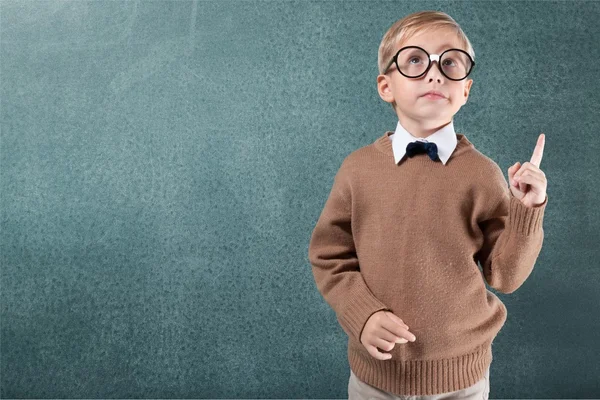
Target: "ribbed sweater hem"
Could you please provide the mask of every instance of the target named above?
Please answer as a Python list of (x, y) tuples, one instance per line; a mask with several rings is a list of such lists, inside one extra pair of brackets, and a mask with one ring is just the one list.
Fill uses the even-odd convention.
[[(469, 353), (452, 358), (428, 360), (377, 360), (363, 349), (357, 349), (355, 343), (350, 340), (348, 347), (348, 357), (350, 368), (360, 380), (381, 390), (400, 396), (431, 395), (451, 392), (464, 389), (473, 385), (483, 378), (493, 359), (492, 354), (491, 341), (474, 349)], [(402, 346), (402, 343), (395, 346)]]

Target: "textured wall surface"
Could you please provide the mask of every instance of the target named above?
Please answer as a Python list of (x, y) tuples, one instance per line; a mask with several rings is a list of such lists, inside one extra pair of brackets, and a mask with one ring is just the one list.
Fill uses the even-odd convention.
[(474, 46), (476, 64), (469, 101), (455, 116), (454, 127), (505, 170), (516, 161), (529, 161), (539, 133), (547, 134), (542, 169), (549, 180), (544, 246), (530, 279), (513, 295), (497, 294), (509, 308), (508, 321), (496, 339), (490, 377), (492, 398), (589, 398), (600, 397), (598, 343), (599, 264), (600, 48), (600, 3), (591, 1), (485, 2), (276, 1), (0, 1), (1, 218), (1, 397), (70, 398), (346, 398), (349, 375), (345, 335), (316, 288), (307, 255), (309, 238), (329, 192), (335, 172), (346, 155), (396, 127), (397, 117), (376, 92), (377, 50), (383, 34), (398, 18), (425, 9), (445, 11), (458, 21)]

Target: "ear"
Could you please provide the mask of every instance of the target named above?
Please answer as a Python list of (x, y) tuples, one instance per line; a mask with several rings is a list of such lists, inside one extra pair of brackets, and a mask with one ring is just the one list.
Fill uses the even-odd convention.
[(473, 81), (472, 79), (468, 79), (465, 85), (464, 94), (464, 103), (465, 105), (468, 99), (471, 87), (473, 83)]
[(377, 76), (377, 87), (379, 95), (383, 100), (389, 103), (393, 103), (394, 99), (391, 89), (390, 83), (391, 77), (381, 74)]

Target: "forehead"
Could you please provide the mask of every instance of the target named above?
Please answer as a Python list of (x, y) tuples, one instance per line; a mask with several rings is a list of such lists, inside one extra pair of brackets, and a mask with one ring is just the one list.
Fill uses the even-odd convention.
[(459, 41), (457, 36), (453, 31), (439, 29), (433, 31), (423, 32), (412, 37), (402, 43), (398, 48), (399, 49), (406, 46), (417, 46), (424, 49), (431, 54), (439, 54), (443, 51), (450, 48), (455, 48), (462, 49), (462, 45)]

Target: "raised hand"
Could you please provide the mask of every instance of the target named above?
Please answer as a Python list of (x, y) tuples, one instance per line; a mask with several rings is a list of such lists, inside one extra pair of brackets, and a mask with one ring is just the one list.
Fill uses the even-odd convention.
[(528, 207), (535, 207), (544, 203), (546, 196), (547, 181), (544, 173), (539, 167), (542, 159), (545, 140), (545, 136), (542, 132), (539, 137), (531, 158), (529, 162), (525, 162), (522, 166), (519, 161), (512, 166), (508, 170), (510, 189), (513, 195)]

